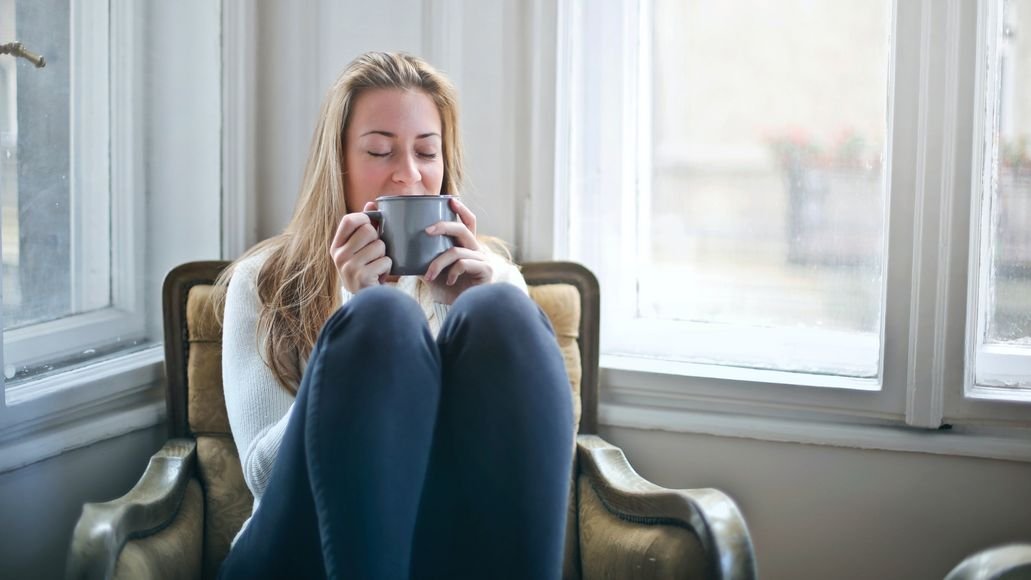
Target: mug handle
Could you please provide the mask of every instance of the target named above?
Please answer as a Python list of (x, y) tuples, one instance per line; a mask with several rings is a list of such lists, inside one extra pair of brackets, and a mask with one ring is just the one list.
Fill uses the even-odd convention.
[(370, 210), (361, 212), (369, 217), (372, 221), (376, 222), (375, 225), (377, 229), (377, 233), (381, 235), (382, 233), (383, 218), (383, 214), (381, 210)]

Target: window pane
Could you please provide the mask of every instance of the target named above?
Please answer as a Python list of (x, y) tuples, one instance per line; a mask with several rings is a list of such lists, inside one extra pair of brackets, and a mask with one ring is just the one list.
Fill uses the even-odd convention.
[(999, 85), (997, 89), (997, 138), (998, 154), (990, 205), (992, 214), (989, 244), (992, 262), (989, 268), (987, 338), (988, 343), (1031, 346), (1031, 28), (1031, 0), (1008, 0), (1003, 3), (1001, 36), (998, 40)]
[(0, 144), (2, 154), (2, 173), (0, 177), (0, 200), (2, 204), (3, 318), (5, 330), (66, 316), (73, 312), (70, 272), (70, 164), (69, 101), (70, 85), (69, 62), (69, 5), (67, 0), (0, 0), (0, 42), (20, 41), (29, 49), (45, 56), (47, 66), (39, 70), (26, 60), (4, 56), (0, 62)]
[(861, 335), (871, 345), (841, 373), (872, 377), (879, 365), (876, 338), (880, 335), (886, 175), (884, 171), (891, 9), (888, 1), (840, 0), (835, 2), (738, 0), (731, 2), (654, 0), (652, 182), (637, 299), (640, 317), (716, 324), (775, 327)]

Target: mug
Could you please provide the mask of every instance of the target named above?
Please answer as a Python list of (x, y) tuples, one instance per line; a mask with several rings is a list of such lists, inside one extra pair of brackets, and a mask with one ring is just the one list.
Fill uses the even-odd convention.
[(453, 238), (445, 235), (430, 235), (425, 232), (426, 228), (441, 221), (458, 221), (457, 216), (450, 207), (450, 200), (455, 196), (445, 195), (400, 195), (378, 197), (376, 201), (378, 209), (363, 212), (376, 222), (379, 235), (386, 248), (386, 254), (392, 261), (390, 275), (424, 275), (433, 259), (454, 246)]

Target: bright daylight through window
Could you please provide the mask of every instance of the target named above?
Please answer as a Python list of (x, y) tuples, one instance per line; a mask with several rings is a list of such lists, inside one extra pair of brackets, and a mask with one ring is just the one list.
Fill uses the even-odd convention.
[(997, 6), (999, 10), (987, 35), (996, 52), (989, 65), (987, 112), (982, 174), (980, 245), (980, 274), (977, 293), (976, 346), (977, 365), (975, 381), (978, 385), (1007, 389), (1031, 387), (1031, 303), (1031, 28), (1031, 2), (1024, 0), (1008, 0)]
[[(197, 3), (196, 9), (135, 0), (0, 0), (0, 44), (16, 43), (46, 59), (43, 68), (13, 54), (0, 55), (0, 247), (2, 253), (3, 401), (10, 408), (84, 384), (101, 385), (89, 392), (101, 397), (151, 384), (161, 370), (161, 279), (171, 267), (191, 259), (218, 257), (220, 249), (221, 160), (220, 3)], [(30, 405), (4, 420), (27, 419)], [(185, 49), (180, 41), (184, 30), (190, 30), (192, 42)]]
[[(1031, 0), (981, 0), (977, 3), (876, 1), (644, 0), (613, 2), (564, 1), (560, 13), (557, 131), (558, 255), (585, 263), (598, 275), (603, 289), (602, 363), (625, 394), (636, 388), (627, 372), (699, 379), (680, 381), (692, 396), (749, 403), (763, 384), (767, 399), (822, 411), (829, 408), (933, 428), (951, 417), (1005, 418), (974, 401), (984, 399), (1013, 403), (1031, 396)], [(818, 396), (798, 390), (774, 395), (769, 385), (831, 386)], [(841, 389), (875, 392), (884, 396), (833, 396)], [(1011, 404), (1006, 417), (1022, 413)]]
[[(612, 52), (609, 58), (576, 60), (589, 89), (573, 98), (585, 112), (573, 121), (573, 134), (582, 129), (578, 121), (613, 105), (603, 95), (623, 93), (624, 125), (608, 136), (624, 145), (613, 152), (578, 135), (572, 138), (570, 255), (599, 271), (609, 295), (603, 350), (608, 354), (871, 379), (878, 377), (882, 318), (886, 187), (886, 144), (891, 12), (889, 2), (714, 2), (657, 0), (641, 3), (641, 11), (625, 16), (582, 9), (583, 31), (613, 30), (599, 38), (624, 38), (624, 46), (586, 48)], [(636, 159), (615, 176), (615, 160)], [(591, 68), (593, 62), (623, 63), (623, 67)], [(599, 240), (599, 233), (612, 231), (620, 237)], [(640, 21), (638, 29), (626, 31), (626, 21)]]
[(112, 248), (112, 200), (110, 180), (109, 55), (106, 39), (108, 14), (107, 3), (1, 0), (0, 39), (19, 42), (46, 57), (46, 66), (37, 67), (27, 60), (6, 57), (0, 61), (0, 140), (2, 152), (0, 187), (3, 276), (4, 379), (9, 384), (39, 376), (104, 354), (137, 346), (143, 342), (143, 318), (138, 308), (126, 307), (125, 295), (134, 293), (130, 279), (117, 280), (120, 250)]

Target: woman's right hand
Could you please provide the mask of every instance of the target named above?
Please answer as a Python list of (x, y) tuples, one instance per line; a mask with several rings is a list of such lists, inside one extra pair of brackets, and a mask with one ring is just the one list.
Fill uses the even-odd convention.
[[(344, 286), (352, 295), (364, 288), (381, 284), (389, 273), (392, 263), (385, 253), (385, 246), (368, 216), (361, 212), (357, 212), (344, 215), (338, 226), (330, 247), (330, 254)], [(368, 202), (362, 211), (377, 210), (375, 202)]]

